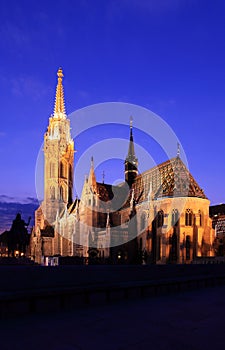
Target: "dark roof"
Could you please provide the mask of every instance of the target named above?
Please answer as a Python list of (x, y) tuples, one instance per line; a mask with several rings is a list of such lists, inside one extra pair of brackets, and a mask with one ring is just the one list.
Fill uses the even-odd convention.
[(127, 184), (128, 183), (123, 183), (117, 186), (109, 185), (110, 184), (97, 183), (97, 192), (101, 201), (100, 206), (107, 208), (107, 202), (110, 201), (110, 208), (116, 211), (122, 208), (126, 202), (128, 197), (129, 197), (129, 188)]
[(225, 215), (225, 205), (223, 202), (222, 204), (210, 206), (209, 209), (209, 213), (210, 217), (212, 217), (216, 215)]
[(41, 236), (44, 237), (54, 237), (54, 228), (52, 226), (48, 225), (43, 229), (41, 229)]
[(102, 201), (106, 202), (112, 200), (112, 199), (114, 196), (114, 190), (116, 187), (112, 185), (108, 184), (100, 183), (97, 182), (97, 192), (99, 195), (99, 199)]

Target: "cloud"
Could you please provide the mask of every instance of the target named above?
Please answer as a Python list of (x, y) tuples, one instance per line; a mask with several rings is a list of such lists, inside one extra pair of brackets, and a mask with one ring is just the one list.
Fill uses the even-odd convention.
[(0, 202), (1, 204), (6, 203), (20, 204), (31, 204), (38, 205), (38, 203), (39, 203), (37, 198), (31, 197), (22, 198), (20, 197), (15, 197), (7, 195), (0, 195)]
[(15, 198), (7, 195), (0, 195), (0, 202), (8, 203), (13, 201)]

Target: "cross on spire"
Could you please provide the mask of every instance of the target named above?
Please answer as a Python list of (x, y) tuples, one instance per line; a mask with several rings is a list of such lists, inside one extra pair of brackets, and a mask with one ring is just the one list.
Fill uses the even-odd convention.
[(178, 141), (177, 144), (177, 157), (180, 157), (180, 145)]

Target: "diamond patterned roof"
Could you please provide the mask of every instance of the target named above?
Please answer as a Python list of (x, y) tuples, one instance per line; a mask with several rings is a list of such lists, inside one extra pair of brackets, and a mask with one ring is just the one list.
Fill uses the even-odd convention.
[(154, 199), (165, 197), (181, 197), (185, 196), (190, 197), (197, 197), (206, 199), (204, 192), (199, 186), (182, 161), (179, 157), (175, 157), (137, 176), (136, 180), (133, 186), (135, 193), (135, 198), (139, 197), (139, 202), (146, 201), (150, 193), (150, 189), (152, 190), (152, 194)]

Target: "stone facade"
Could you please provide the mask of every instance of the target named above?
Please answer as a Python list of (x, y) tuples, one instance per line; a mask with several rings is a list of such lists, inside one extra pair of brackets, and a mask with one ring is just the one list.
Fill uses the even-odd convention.
[(137, 170), (138, 164), (134, 148), (133, 139), (132, 120), (130, 124), (130, 141), (124, 172), (125, 181), (117, 186), (97, 182), (95, 175), (93, 158), (91, 162), (90, 173), (85, 179), (80, 199), (72, 200), (73, 181), (74, 144), (70, 134), (70, 122), (66, 115), (64, 103), (62, 80), (63, 74), (59, 68), (54, 114), (49, 118), (49, 125), (44, 137), (45, 178), (44, 199), (41, 205), (35, 213), (35, 225), (31, 238), (31, 257), (40, 264), (44, 257), (57, 256), (73, 256), (84, 257), (97, 256), (102, 259), (107, 259), (113, 263), (189, 263), (199, 256), (213, 256), (212, 248), (214, 232), (209, 214), (209, 201), (182, 161), (178, 152), (177, 156), (139, 175)]

